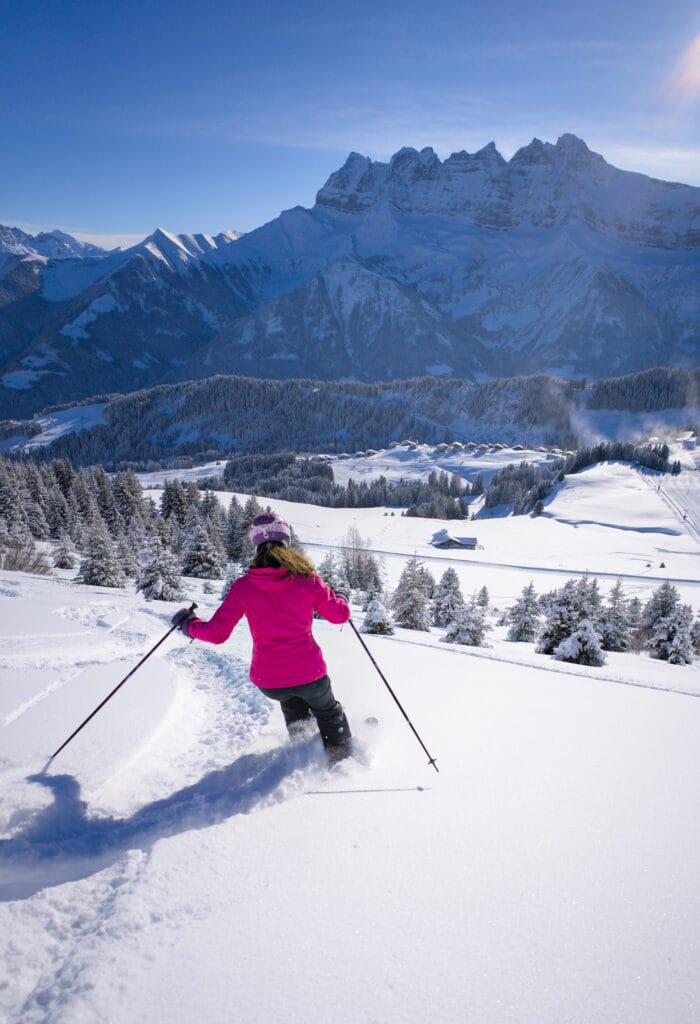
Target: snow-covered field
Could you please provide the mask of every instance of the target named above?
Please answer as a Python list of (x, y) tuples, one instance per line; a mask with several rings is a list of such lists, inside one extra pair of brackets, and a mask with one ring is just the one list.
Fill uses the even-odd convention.
[[(441, 769), (434, 773), (350, 628), (315, 624), (334, 682), (359, 740), (359, 758), (327, 771), (317, 738), (289, 747), (279, 713), (246, 679), (251, 640), (243, 623), (223, 648), (188, 642), (174, 634), (42, 774), (48, 756), (166, 631), (175, 605), (148, 603), (132, 593), (3, 572), (0, 576), (0, 1013), (11, 1024), (326, 1022), (336, 1024), (695, 1024), (700, 1014), (700, 885), (697, 868), (700, 794), (700, 670), (614, 653), (600, 669), (554, 662), (494, 628), (484, 649), (443, 644), (441, 630), (366, 640)], [(333, 510), (275, 502), (317, 561), (354, 525), (383, 556), (390, 586), (415, 550), (437, 577), (452, 563), (467, 594), (486, 584), (495, 607), (506, 608), (530, 580), (543, 592), (586, 570), (598, 576), (603, 593), (621, 577), (626, 594), (645, 598), (668, 577), (696, 610), (700, 605), (696, 489), (685, 472), (675, 481), (608, 464), (565, 479), (539, 518), (502, 518), (459, 524), (387, 515), (378, 509)], [(443, 527), (478, 538), (477, 551), (436, 551), (430, 537)], [(219, 601), (186, 581), (205, 618)]]

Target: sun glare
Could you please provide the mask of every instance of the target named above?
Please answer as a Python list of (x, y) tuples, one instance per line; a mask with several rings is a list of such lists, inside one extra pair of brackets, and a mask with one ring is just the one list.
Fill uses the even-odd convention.
[(700, 34), (698, 34), (680, 55), (671, 74), (669, 81), (669, 90), (671, 95), (687, 99), (693, 99), (700, 94)]

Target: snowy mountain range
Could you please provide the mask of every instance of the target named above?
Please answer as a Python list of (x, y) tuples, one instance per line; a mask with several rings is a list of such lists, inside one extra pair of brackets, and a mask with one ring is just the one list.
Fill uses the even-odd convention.
[(105, 253), (56, 232), (35, 237), (0, 227), (0, 394), (4, 416), (26, 416), (47, 404), (223, 373), (269, 378), (384, 380), (422, 375), (474, 378), (540, 373), (569, 377), (623, 374), (658, 365), (697, 365), (700, 361), (700, 189), (615, 169), (574, 135), (563, 135), (555, 145), (534, 140), (506, 162), (491, 143), (476, 154), (456, 153), (442, 162), (431, 149), (402, 149), (386, 164), (353, 153), (320, 190), (313, 208), (296, 207), (248, 234), (174, 235), (160, 229), (133, 248)]

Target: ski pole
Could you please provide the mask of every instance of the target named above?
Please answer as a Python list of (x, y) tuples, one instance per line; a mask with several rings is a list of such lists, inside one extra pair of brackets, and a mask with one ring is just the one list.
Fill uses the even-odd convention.
[(352, 619), (349, 619), (350, 625), (386, 687), (417, 739), (428, 758), (428, 764), (433, 766), (436, 772), (440, 772), (436, 763), (436, 759), (432, 757), (404, 708), (381, 670), (354, 623)]
[[(165, 634), (141, 659), (119, 683), (113, 689), (78, 727), (73, 732), (51, 756), (44, 767), (42, 774), (46, 772), (54, 759), (79, 733), (129, 679), (144, 663), (167, 638), (178, 628), (177, 624), (171, 627)], [(187, 611), (193, 612), (197, 605), (194, 601)]]

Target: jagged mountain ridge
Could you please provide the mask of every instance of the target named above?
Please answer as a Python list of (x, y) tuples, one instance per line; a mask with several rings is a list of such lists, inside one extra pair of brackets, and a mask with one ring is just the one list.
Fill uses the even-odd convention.
[(441, 162), (431, 149), (400, 151), (386, 164), (353, 154), (319, 191), (314, 208), (296, 207), (248, 234), (175, 236), (161, 229), (134, 248), (97, 257), (36, 261), (20, 256), (0, 280), (0, 340), (4, 387), (0, 392), (7, 414), (24, 415), (50, 402), (72, 400), (100, 390), (125, 390), (224, 372), (274, 378), (297, 377), (376, 380), (423, 373), (467, 378), (541, 372), (599, 377), (659, 365), (696, 365), (700, 348), (700, 305), (697, 286), (700, 263), (700, 190), (616, 169), (570, 134), (553, 145), (535, 140), (506, 162), (491, 143), (476, 154), (458, 153)]
[(47, 259), (62, 259), (96, 257), (100, 258), (107, 255), (107, 250), (93, 244), (80, 241), (68, 233), (58, 230), (31, 235), (19, 228), (0, 224), (0, 256), (7, 255)]

